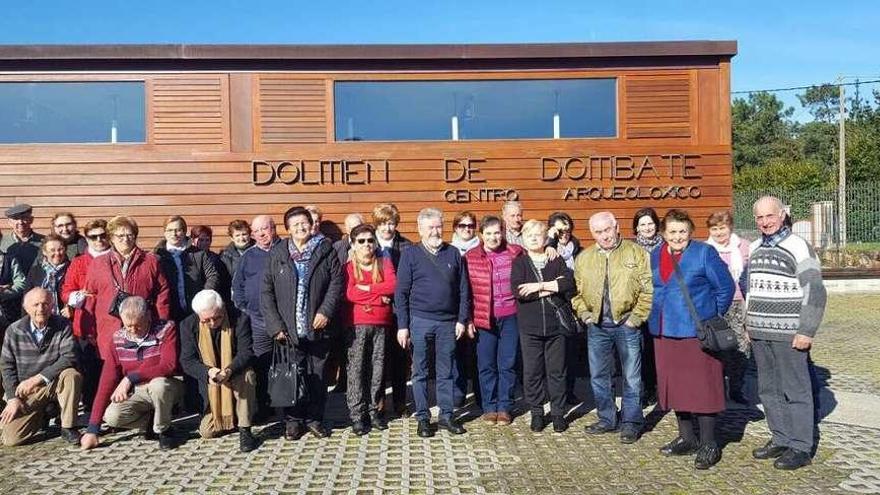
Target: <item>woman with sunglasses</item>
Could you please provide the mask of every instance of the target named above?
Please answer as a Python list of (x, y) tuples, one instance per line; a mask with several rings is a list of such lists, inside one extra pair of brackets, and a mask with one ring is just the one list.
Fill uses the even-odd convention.
[(476, 235), (477, 229), (477, 222), (476, 217), (471, 211), (464, 211), (459, 213), (455, 216), (453, 221), (454, 231), (451, 242), (452, 245), (459, 249), (461, 255), (463, 256), (469, 251), (480, 245), (480, 238)]
[(551, 214), (548, 220), (548, 247), (555, 249), (559, 256), (562, 257), (569, 269), (573, 269), (575, 259), (582, 249), (580, 242), (573, 234), (574, 224), (573, 220), (570, 215), (564, 212), (557, 211)]
[(353, 228), (350, 234), (353, 251), (352, 259), (345, 264), (346, 282), (346, 300), (348, 304), (343, 312), (347, 325), (346, 341), (348, 353), (347, 378), (347, 401), (352, 421), (352, 432), (359, 436), (367, 433), (370, 427), (380, 430), (388, 429), (379, 408), (384, 395), (383, 378), (386, 336), (393, 324), (392, 299), (396, 284), (396, 276), (391, 260), (376, 256), (376, 239), (375, 228), (368, 224), (362, 224)]
[(101, 368), (101, 363), (97, 351), (97, 331), (95, 309), (95, 297), (85, 289), (86, 277), (94, 260), (111, 253), (106, 220), (99, 219), (88, 222), (82, 230), (87, 243), (87, 249), (83, 254), (74, 258), (69, 267), (61, 291), (61, 298), (66, 304), (72, 314), (72, 327), (79, 353), (80, 366), (83, 378), (82, 393), (82, 401), (86, 409), (90, 409), (96, 392)]

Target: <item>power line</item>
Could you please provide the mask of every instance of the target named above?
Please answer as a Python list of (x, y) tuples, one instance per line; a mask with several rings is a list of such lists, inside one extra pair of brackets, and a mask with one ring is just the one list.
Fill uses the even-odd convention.
[(772, 93), (773, 92), (781, 92), (803, 90), (826, 85), (837, 87), (840, 86), (855, 86), (863, 84), (880, 83), (880, 79), (873, 79), (875, 80), (859, 81), (848, 83), (827, 83), (805, 86), (790, 87), (770, 89), (735, 91), (731, 92), (732, 95), (739, 94), (748, 94), (764, 92)]

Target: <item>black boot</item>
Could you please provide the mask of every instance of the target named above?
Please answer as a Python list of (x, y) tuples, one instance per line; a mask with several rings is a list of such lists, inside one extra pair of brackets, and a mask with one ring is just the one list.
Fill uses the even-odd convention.
[(254, 450), (259, 446), (259, 442), (257, 438), (253, 435), (250, 427), (240, 427), (239, 430), (239, 438), (240, 452), (245, 453), (250, 452)]

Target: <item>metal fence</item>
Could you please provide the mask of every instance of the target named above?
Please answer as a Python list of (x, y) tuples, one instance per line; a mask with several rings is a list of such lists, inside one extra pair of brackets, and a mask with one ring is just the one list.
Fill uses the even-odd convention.
[[(838, 190), (833, 187), (802, 190), (771, 188), (760, 190), (734, 190), (734, 213), (737, 230), (754, 237), (758, 234), (752, 211), (753, 202), (764, 195), (773, 195), (779, 197), (790, 209), (791, 217), (795, 223), (795, 229), (800, 234), (813, 239), (814, 246), (820, 249), (835, 249), (839, 240)], [(847, 231), (847, 248), (873, 248), (880, 251), (880, 182), (864, 182), (848, 185), (846, 197)]]

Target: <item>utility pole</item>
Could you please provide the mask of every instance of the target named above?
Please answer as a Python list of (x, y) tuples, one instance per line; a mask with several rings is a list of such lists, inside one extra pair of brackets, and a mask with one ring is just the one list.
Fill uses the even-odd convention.
[(839, 187), (838, 196), (838, 211), (839, 227), (838, 252), (839, 262), (845, 259), (844, 254), (847, 242), (847, 221), (846, 198), (846, 172), (845, 139), (845, 121), (846, 117), (845, 96), (845, 89), (842, 76), (838, 79), (839, 85), (839, 172), (838, 183)]

